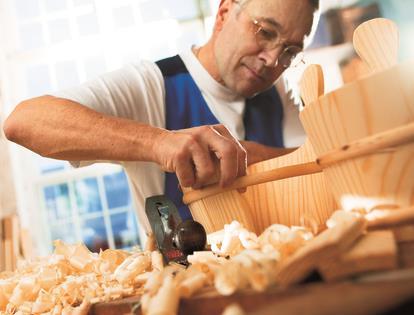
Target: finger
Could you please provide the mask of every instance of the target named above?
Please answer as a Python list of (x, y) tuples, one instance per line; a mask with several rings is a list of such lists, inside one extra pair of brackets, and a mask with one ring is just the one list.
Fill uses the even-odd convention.
[(215, 177), (214, 175), (219, 172), (216, 171), (217, 167), (210, 152), (208, 145), (199, 145), (195, 148), (191, 148), (190, 151), (191, 152), (195, 170), (195, 181), (192, 188), (197, 189), (201, 188), (203, 186), (208, 184), (213, 183)]
[(237, 177), (238, 173), (238, 151), (237, 144), (232, 140), (226, 137), (221, 135), (218, 131), (211, 127), (212, 132), (205, 136), (207, 137), (210, 149), (214, 152), (216, 156), (220, 161), (220, 185), (224, 187), (228, 186)]
[(194, 185), (195, 179), (195, 169), (190, 157), (191, 156), (187, 157), (188, 158), (177, 160), (175, 171), (179, 182), (182, 187), (190, 187)]
[(223, 125), (214, 125), (213, 128), (223, 136), (233, 141), (237, 146), (238, 160), (237, 158), (238, 164), (238, 176), (242, 176), (246, 175), (247, 167), (247, 153), (245, 149), (239, 141), (233, 136), (228, 128)]

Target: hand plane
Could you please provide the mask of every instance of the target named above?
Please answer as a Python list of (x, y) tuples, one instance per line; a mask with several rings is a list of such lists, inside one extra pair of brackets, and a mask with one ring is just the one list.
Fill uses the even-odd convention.
[(162, 254), (166, 264), (173, 262), (188, 265), (187, 259), (187, 255), (191, 254), (195, 251), (199, 251), (204, 250), (206, 243), (206, 233), (204, 227), (198, 222), (191, 220), (182, 221), (177, 208), (173, 202), (164, 195), (148, 197), (145, 203), (145, 210), (151, 226), (158, 248)]

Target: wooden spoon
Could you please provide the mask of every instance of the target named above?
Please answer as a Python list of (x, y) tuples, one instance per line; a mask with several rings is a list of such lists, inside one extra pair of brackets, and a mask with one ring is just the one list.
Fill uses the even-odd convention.
[(362, 24), (355, 30), (353, 40), (354, 47), (360, 57), (368, 66), (372, 72), (378, 72), (394, 66), (398, 63), (399, 37), (399, 33), (397, 25), (392, 20), (381, 18), (370, 20)]

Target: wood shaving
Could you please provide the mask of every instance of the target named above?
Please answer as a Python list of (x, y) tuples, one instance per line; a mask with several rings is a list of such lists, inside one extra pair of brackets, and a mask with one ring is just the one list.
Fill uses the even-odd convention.
[(152, 271), (152, 257), (158, 257), (150, 251), (136, 252), (129, 253), (121, 250), (106, 250), (99, 253), (91, 253), (84, 244), (70, 245), (58, 240), (54, 242), (55, 252), (50, 256), (29, 261), (20, 261), (17, 269), (14, 273), (0, 274), (0, 315), (18, 314), (22, 315), (35, 314), (51, 315), (56, 314), (87, 314), (91, 304), (99, 302), (108, 301), (134, 295), (141, 294), (143, 290), (143, 286), (146, 282), (145, 275)]
[[(22, 315), (35, 314), (49, 315), (58, 314), (87, 314), (91, 304), (110, 301), (134, 295), (142, 295), (141, 306), (143, 315), (166, 314), (177, 314), (180, 298), (189, 298), (205, 287), (215, 287), (220, 294), (229, 295), (241, 289), (248, 288), (261, 292), (273, 284), (275, 266), (282, 260), (293, 253), (313, 237), (312, 233), (302, 227), (288, 227), (276, 224), (269, 227), (259, 236), (247, 230), (238, 221), (233, 221), (222, 230), (207, 236), (212, 251), (197, 252), (188, 256), (189, 268), (176, 264), (164, 267), (162, 255), (158, 251), (150, 250), (128, 252), (120, 250), (106, 250), (99, 253), (91, 253), (84, 244), (68, 245), (61, 241), (55, 241), (55, 250), (52, 255), (34, 260), (19, 262), (17, 270), (13, 273), (0, 273), (0, 315), (18, 314)], [(153, 243), (145, 248), (153, 250)]]

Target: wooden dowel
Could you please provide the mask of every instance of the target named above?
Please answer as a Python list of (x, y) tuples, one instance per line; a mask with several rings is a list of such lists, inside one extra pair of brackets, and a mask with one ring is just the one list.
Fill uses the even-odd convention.
[(237, 178), (230, 186), (223, 188), (217, 184), (211, 185), (199, 190), (193, 190), (185, 193), (183, 199), (184, 204), (188, 204), (198, 200), (224, 192), (264, 183), (271, 181), (311, 174), (322, 172), (322, 168), (315, 162), (311, 162), (307, 163), (293, 165), (253, 174)]
[(409, 124), (399, 127), (358, 140), (346, 145), (339, 149), (334, 150), (318, 158), (315, 162), (311, 162), (283, 167), (260, 173), (256, 173), (238, 178), (230, 186), (223, 188), (216, 184), (208, 186), (202, 189), (189, 191), (184, 193), (183, 202), (186, 204), (227, 191), (233, 190), (277, 180), (318, 173), (327, 167), (340, 162), (351, 159), (368, 155), (374, 152), (381, 150), (406, 144), (414, 141), (414, 122)]
[(414, 141), (414, 123), (409, 123), (409, 124), (380, 133), (355, 141), (336, 150), (334, 150), (316, 159), (316, 162), (324, 168), (339, 162), (371, 154), (377, 151), (403, 145)]

